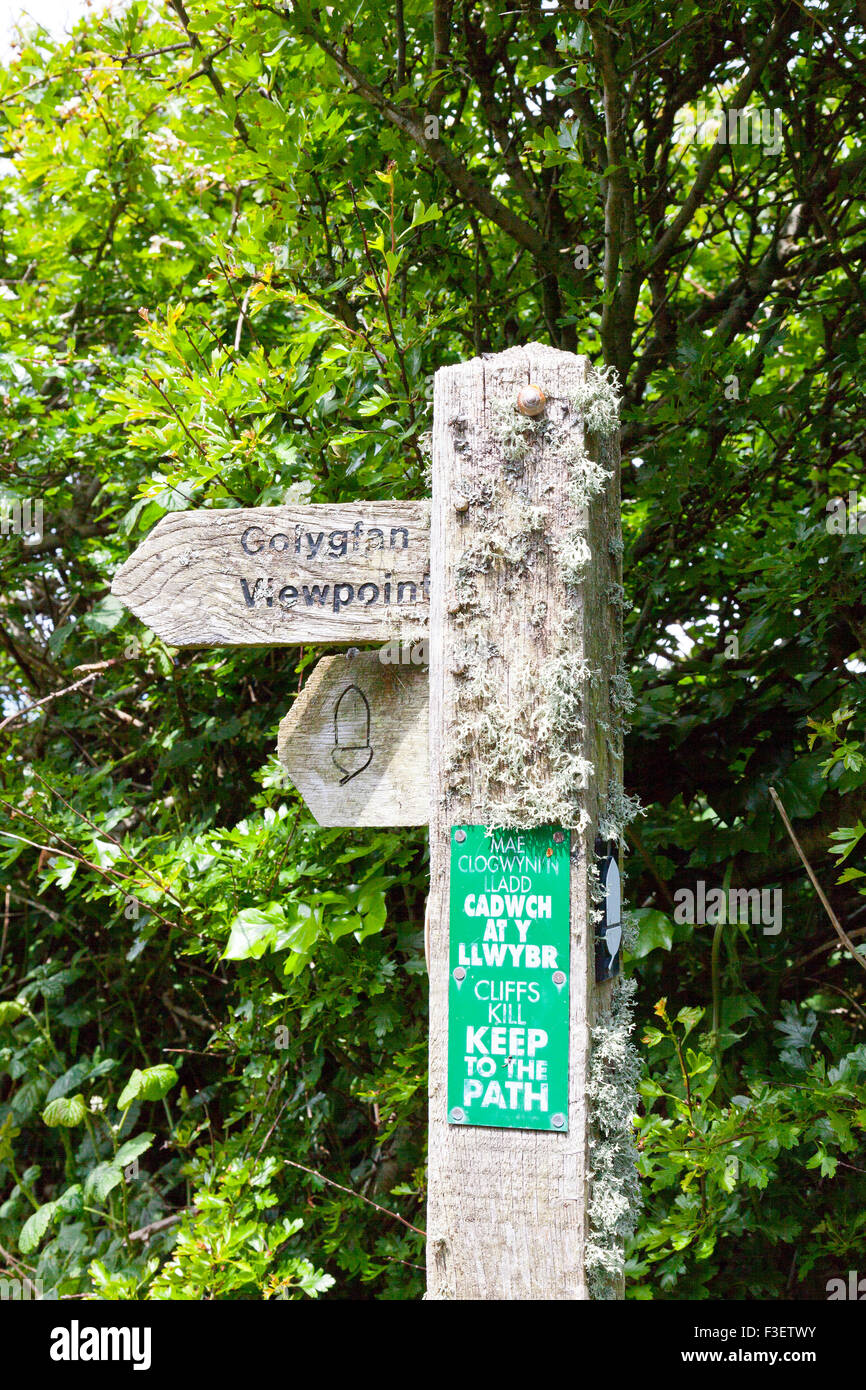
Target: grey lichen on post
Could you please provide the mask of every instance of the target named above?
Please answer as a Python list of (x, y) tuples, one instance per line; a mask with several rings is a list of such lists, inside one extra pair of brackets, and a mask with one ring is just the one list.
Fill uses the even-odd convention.
[[(581, 796), (594, 769), (580, 751), (585, 728), (581, 712), (581, 685), (590, 672), (581, 658), (565, 651), (541, 663), (540, 668), (520, 671), (517, 688), (504, 693), (490, 673), (491, 659), (477, 661), (474, 669), (465, 677), (452, 771), (455, 777), (470, 752), (475, 763), (477, 815), (489, 828), (527, 828), (551, 822), (583, 832), (590, 821)], [(546, 755), (551, 767), (541, 783), (536, 774), (540, 751)]]
[[(605, 370), (574, 382), (566, 395), (548, 397), (544, 414), (532, 419), (518, 412), (513, 391), (501, 392), (488, 400), (485, 446), (498, 452), (500, 468), (487, 480), (460, 478), (460, 511), (474, 509), (475, 533), (459, 558), (449, 611), (460, 627), (469, 628), (479, 615), (475, 577), (496, 567), (504, 592), (514, 594), (543, 548), (555, 554), (564, 590), (552, 639), (553, 656), (516, 674), (519, 684), (503, 697), (483, 658), (459, 663), (465, 679), (459, 692), (457, 740), (448, 770), (451, 790), (460, 789), (459, 770), (470, 750), (475, 754), (475, 771), (486, 783), (478, 792), (479, 814), (490, 827), (524, 828), (552, 821), (582, 833), (590, 821), (581, 796), (594, 769), (580, 751), (585, 728), (581, 713), (583, 685), (592, 674), (586, 660), (574, 656), (574, 622), (579, 587), (592, 554), (587, 537), (587, 508), (614, 475), (617, 457), (606, 453), (618, 427), (619, 394), (615, 374)], [(567, 481), (567, 499), (573, 511), (572, 524), (548, 535), (546, 498), (563, 476)], [(541, 488), (541, 502), (530, 503), (522, 483), (529, 458), (543, 452), (550, 481)], [(470, 446), (467, 417), (460, 415), (449, 420), (455, 453), (465, 454)], [(534, 771), (540, 752), (551, 761), (553, 774), (537, 786)], [(549, 603), (539, 599), (532, 608), (529, 621), (535, 629), (543, 627)], [(587, 434), (596, 435), (594, 452), (587, 450)]]
[(638, 798), (631, 796), (624, 791), (621, 780), (612, 778), (608, 786), (607, 798), (599, 819), (599, 832), (604, 840), (621, 840), (627, 827), (636, 816), (643, 813), (643, 809)]
[[(595, 372), (587, 360), (535, 344), (439, 371), (435, 391), (431, 606), (430, 1191), (428, 1218), (430, 1298), (587, 1298), (596, 1249), (605, 1250), (604, 1267), (621, 1267), (621, 1226), (610, 1220), (622, 1189), (617, 1170), (607, 1180), (608, 1118), (600, 1082), (593, 1159), (599, 1165), (590, 1232), (590, 1048), (592, 1032), (617, 1008), (618, 984), (594, 985), (594, 934), (598, 889), (594, 855), (595, 833), (634, 807), (621, 791), (621, 738), (629, 703), (621, 663), (621, 596), (618, 467), (618, 389), (612, 372)], [(513, 829), (554, 823), (572, 832), (571, 1057), (568, 1134), (448, 1126), (445, 1110), (450, 827), (461, 822)], [(529, 419), (515, 409), (516, 392), (530, 381), (547, 397), (544, 414)]]
[[(612, 993), (609, 1012), (601, 1017), (593, 1029), (588, 1094), (592, 1103), (590, 1229), (586, 1250), (586, 1264), (591, 1298), (603, 1300), (621, 1297), (624, 1277), (624, 1252), (629, 1238), (633, 1235), (640, 1207), (640, 1193), (632, 1121), (637, 1109), (641, 1067), (639, 1054), (633, 1043), (633, 996), (637, 987), (634, 979), (620, 979)], [(625, 944), (633, 943), (624, 935)]]

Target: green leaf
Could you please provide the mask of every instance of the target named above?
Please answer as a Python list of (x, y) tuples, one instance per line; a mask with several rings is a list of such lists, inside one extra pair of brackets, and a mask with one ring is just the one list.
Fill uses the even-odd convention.
[(112, 631), (122, 620), (126, 614), (126, 610), (122, 602), (112, 594), (97, 603), (83, 619), (84, 624), (95, 632), (100, 634)]
[(100, 1163), (92, 1169), (84, 1183), (84, 1195), (86, 1200), (93, 1199), (99, 1202), (104, 1201), (114, 1188), (118, 1186), (123, 1180), (122, 1169), (113, 1160)]
[(83, 1189), (81, 1184), (74, 1184), (65, 1190), (61, 1197), (56, 1200), (55, 1207), (58, 1216), (71, 1216), (80, 1215), (82, 1209)]
[(53, 1201), (41, 1206), (32, 1213), (22, 1228), (18, 1238), (18, 1246), (20, 1251), (25, 1254), (33, 1252), (37, 1247), (54, 1219), (58, 1203)]
[(123, 1168), (150, 1148), (155, 1137), (153, 1133), (143, 1132), (123, 1144), (119, 1149), (113, 1159), (114, 1164)]
[(655, 949), (670, 950), (674, 940), (674, 924), (669, 916), (656, 908), (635, 909), (634, 915), (638, 922), (639, 932), (638, 940), (631, 954), (635, 959), (642, 959)]
[(223, 954), (223, 959), (236, 960), (260, 958), (275, 940), (277, 931), (285, 927), (285, 913), (278, 905), (274, 905), (265, 910), (254, 908), (245, 909), (237, 915), (231, 923), (228, 943)]
[(688, 1036), (704, 1015), (705, 1009), (692, 1006), (680, 1009), (676, 1016), (676, 1021), (682, 1025), (684, 1030), (683, 1035), (684, 1040)]
[(91, 1069), (89, 1058), (75, 1064), (54, 1082), (46, 1098), (49, 1103), (65, 1095), (79, 1085), (88, 1075)]
[(60, 1126), (70, 1128), (80, 1123), (84, 1120), (87, 1110), (84, 1100), (83, 1095), (79, 1094), (71, 1098), (64, 1096), (59, 1097), (51, 1101), (42, 1112), (42, 1120), (50, 1127)]
[(363, 915), (363, 926), (358, 936), (358, 940), (362, 941), (372, 935), (381, 931), (385, 924), (387, 916), (387, 905), (386, 896), (383, 890), (379, 889), (360, 895), (358, 906), (359, 910)]
[(117, 1102), (119, 1110), (127, 1109), (136, 1099), (153, 1101), (162, 1099), (178, 1080), (178, 1073), (171, 1064), (160, 1064), (144, 1070), (134, 1069)]
[(686, 1048), (685, 1053), (689, 1075), (693, 1077), (697, 1076), (709, 1070), (713, 1066), (712, 1058), (706, 1054), (701, 1052), (696, 1052), (691, 1048)]

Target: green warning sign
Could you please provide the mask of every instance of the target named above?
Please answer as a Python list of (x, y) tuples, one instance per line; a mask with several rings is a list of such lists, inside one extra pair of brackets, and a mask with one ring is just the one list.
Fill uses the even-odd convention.
[(486, 832), (483, 826), (456, 826), (451, 830), (448, 1115), (450, 1123), (564, 1132), (568, 1127), (569, 991), (570, 949), (570, 834), (555, 827)]

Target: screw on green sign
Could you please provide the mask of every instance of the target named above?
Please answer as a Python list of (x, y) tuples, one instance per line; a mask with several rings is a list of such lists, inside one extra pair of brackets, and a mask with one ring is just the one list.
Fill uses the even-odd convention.
[(552, 827), (487, 832), (483, 826), (466, 825), (451, 829), (448, 1117), (452, 1124), (561, 1131), (568, 1130), (570, 834)]

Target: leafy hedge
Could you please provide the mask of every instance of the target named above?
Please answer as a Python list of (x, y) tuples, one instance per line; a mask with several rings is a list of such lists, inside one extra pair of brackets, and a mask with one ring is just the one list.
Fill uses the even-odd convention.
[[(645, 1), (505, 13), (471, 3), (326, 8), (174, 1), (167, 12), (135, 3), (115, 18), (86, 20), (68, 43), (31, 38), (0, 75), (3, 168), (0, 274), (3, 496), (43, 502), (43, 536), (1, 536), (2, 914), (0, 945), (0, 1256), (52, 1295), (153, 1298), (418, 1298), (423, 1288), (426, 1099), (425, 834), (316, 828), (274, 760), (276, 728), (318, 653), (269, 649), (173, 651), (137, 624), (108, 592), (112, 574), (145, 532), (170, 509), (426, 495), (432, 372), (442, 363), (540, 338), (617, 368), (624, 382), (624, 512), (628, 661), (636, 698), (625, 782), (648, 810), (631, 837), (627, 884), (641, 931), (634, 955), (646, 1066), (638, 1128), (646, 1204), (630, 1263), (629, 1295), (642, 1298), (823, 1297), (827, 1278), (857, 1265), (866, 1219), (862, 966), (840, 947), (767, 794), (775, 785), (843, 925), (862, 943), (863, 730), (863, 535), (827, 530), (827, 501), (861, 485), (863, 202), (861, 34), (831, 7), (678, 3), (672, 16)], [(784, 112), (783, 148), (728, 146), (711, 169), (708, 144), (676, 142), (675, 113), (731, 96), (750, 71), (752, 102)], [(679, 922), (674, 893), (697, 882), (784, 890), (782, 932)]]

